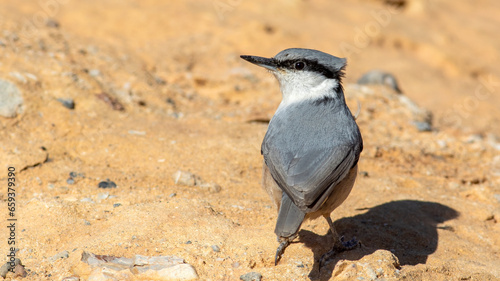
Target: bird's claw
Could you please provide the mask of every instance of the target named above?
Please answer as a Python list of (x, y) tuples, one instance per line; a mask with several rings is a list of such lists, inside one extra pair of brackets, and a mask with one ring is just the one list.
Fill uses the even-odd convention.
[(322, 256), (319, 261), (319, 269), (320, 269), (325, 265), (326, 265), (330, 258), (337, 254), (342, 252), (345, 251), (351, 250), (355, 248), (359, 245), (359, 241), (355, 238), (345, 242), (344, 237), (340, 237), (340, 241), (333, 246), (333, 248)]
[(275, 259), (275, 266), (276, 266), (281, 258), (282, 254), (283, 254), (285, 249), (290, 243), (288, 240), (283, 240), (278, 247), (276, 252)]
[(351, 250), (357, 247), (360, 243), (355, 237), (350, 240), (345, 242), (344, 239), (343, 235), (340, 239), (340, 240), (342, 247), (342, 251), (346, 251)]

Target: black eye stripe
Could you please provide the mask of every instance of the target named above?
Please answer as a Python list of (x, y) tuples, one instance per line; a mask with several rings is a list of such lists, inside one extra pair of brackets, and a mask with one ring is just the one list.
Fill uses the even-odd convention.
[(298, 62), (302, 62), (306, 65), (302, 70), (310, 71), (315, 72), (321, 74), (327, 78), (341, 80), (344, 75), (343, 68), (337, 71), (333, 71), (329, 69), (323, 65), (314, 60), (300, 59), (295, 59), (291, 60), (279, 61), (277, 63), (278, 68), (291, 69), (295, 69), (295, 64)]

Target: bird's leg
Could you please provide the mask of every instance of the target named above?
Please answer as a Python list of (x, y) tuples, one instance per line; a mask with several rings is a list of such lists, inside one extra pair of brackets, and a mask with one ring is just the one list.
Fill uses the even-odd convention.
[(292, 241), (297, 235), (294, 235), (290, 237), (278, 237), (278, 242), (280, 242), (280, 244), (277, 249), (275, 257), (275, 266), (277, 265), (286, 248), (287, 248)]
[(344, 241), (344, 237), (339, 235), (336, 231), (333, 223), (329, 215), (324, 215), (324, 216), (328, 223), (333, 237), (334, 244), (331, 250), (326, 253), (320, 258), (320, 262), (319, 266), (320, 268), (324, 265), (325, 265), (329, 258), (341, 252), (354, 249), (358, 246), (359, 242), (354, 238), (346, 242)]
[(338, 250), (343, 251), (350, 250), (354, 248), (358, 245), (358, 241), (354, 238), (346, 242), (344, 242), (344, 237), (339, 235), (336, 231), (333, 223), (329, 215), (324, 216), (328, 223), (329, 224), (333, 239), (334, 243), (334, 247)]

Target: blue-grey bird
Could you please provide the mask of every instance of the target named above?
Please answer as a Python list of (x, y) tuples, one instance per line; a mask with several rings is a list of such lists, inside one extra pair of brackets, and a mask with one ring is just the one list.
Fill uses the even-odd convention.
[(241, 56), (241, 58), (268, 70), (278, 79), (282, 95), (282, 100), (270, 123), (261, 147), (261, 152), (264, 158), (263, 173), (263, 186), (278, 208), (278, 216), (275, 231), (280, 243), (276, 252), (275, 265), (279, 260), (285, 249), (297, 235), (301, 225), (305, 219), (314, 219), (322, 216), (327, 220), (335, 242), (329, 254), (354, 248), (358, 243), (355, 239), (346, 242), (337, 234), (329, 214), (345, 201), (353, 186), (357, 173), (357, 165), (363, 146), (361, 134), (353, 116), (346, 104), (341, 82), (346, 64), (346, 59), (336, 57), (326, 53), (310, 49), (290, 48), (282, 51), (272, 58), (266, 58), (254, 56)]

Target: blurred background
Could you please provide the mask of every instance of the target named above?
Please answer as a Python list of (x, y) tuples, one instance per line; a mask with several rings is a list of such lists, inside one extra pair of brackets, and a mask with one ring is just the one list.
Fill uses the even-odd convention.
[[(100, 267), (89, 266), (89, 253), (131, 258), (135, 256), (178, 256), (195, 269), (201, 280), (235, 280), (254, 271), (264, 276), (264, 280), (347, 280), (351, 277), (421, 280), (498, 280), (500, 276), (500, 45), (500, 0), (356, 0), (342, 1), (320, 0), (205, 0), (201, 1), (121, 0), (84, 1), (74, 0), (0, 0), (0, 163), (0, 190), (5, 187), (7, 166), (16, 168), (18, 225), (16, 255), (24, 265), (17, 274), (32, 280), (87, 280), (105, 280)], [(358, 121), (364, 142), (357, 182), (348, 200), (331, 215), (340, 232), (348, 238), (356, 236), (364, 246), (338, 256), (319, 273), (317, 261), (332, 243), (324, 219), (304, 223), (298, 242), (291, 245), (278, 266), (274, 267), (276, 210), (260, 185), (262, 161), (259, 149), (269, 121), (281, 100), (278, 84), (271, 74), (239, 58), (240, 54), (271, 57), (290, 47), (313, 48), (348, 60), (344, 82), (346, 101), (354, 113), (359, 102), (362, 106)], [(385, 71), (397, 80), (399, 91), (389, 85), (360, 85), (357, 80), (370, 70)], [(116, 271), (116, 280), (157, 279)], [(8, 231), (0, 231), (1, 253), (7, 252)], [(6, 226), (7, 208), (1, 207), (1, 218)], [(7, 201), (7, 195), (0, 192), (0, 200)]]

